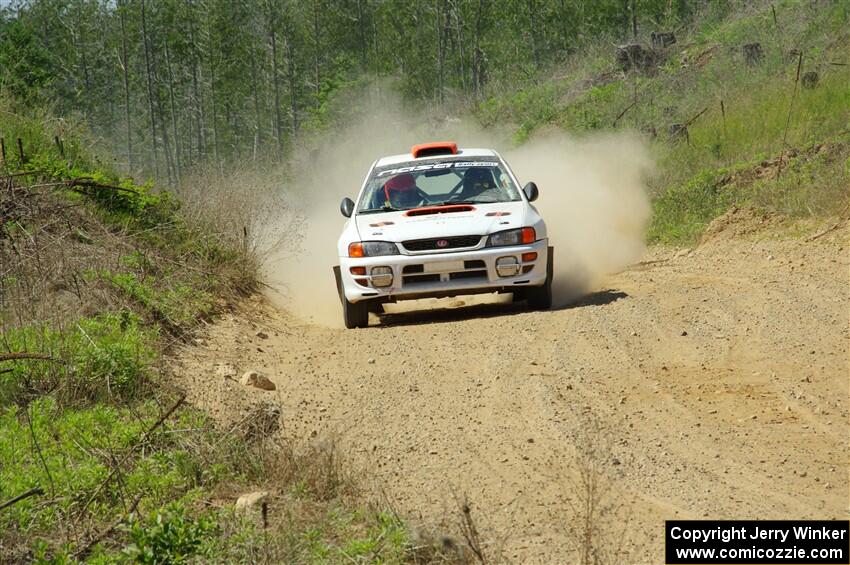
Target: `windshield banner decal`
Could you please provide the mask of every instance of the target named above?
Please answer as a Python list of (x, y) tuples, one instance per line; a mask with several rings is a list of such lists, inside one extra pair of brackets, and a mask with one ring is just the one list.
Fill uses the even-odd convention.
[(408, 166), (385, 170), (377, 173), (376, 177), (380, 177), (392, 174), (398, 174), (410, 172), (416, 172), (439, 169), (474, 167), (499, 167), (499, 162), (484, 162), (472, 161), (462, 162), (448, 162)]

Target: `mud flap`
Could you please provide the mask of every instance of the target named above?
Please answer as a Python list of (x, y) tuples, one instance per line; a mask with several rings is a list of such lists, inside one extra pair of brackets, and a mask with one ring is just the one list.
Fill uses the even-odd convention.
[(344, 293), (341, 278), (341, 273), (340, 266), (334, 266), (333, 269), (337, 289), (339, 298), (341, 303), (343, 302)]

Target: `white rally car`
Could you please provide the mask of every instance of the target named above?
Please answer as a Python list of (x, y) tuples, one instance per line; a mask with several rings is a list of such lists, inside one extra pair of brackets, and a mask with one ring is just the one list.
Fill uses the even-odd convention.
[(383, 303), (406, 299), (495, 292), (511, 292), (515, 300), (526, 300), (531, 307), (545, 309), (551, 307), (553, 248), (549, 246), (545, 223), (531, 203), (539, 196), (537, 186), (530, 182), (521, 190), (514, 174), (498, 153), (488, 149), (459, 149), (455, 143), (441, 142), (413, 146), (411, 153), (384, 157), (373, 163), (355, 202), (348, 198), (341, 200), (340, 211), (348, 219), (338, 242), (339, 264), (334, 270), (346, 327), (367, 327), (369, 311), (377, 311)]

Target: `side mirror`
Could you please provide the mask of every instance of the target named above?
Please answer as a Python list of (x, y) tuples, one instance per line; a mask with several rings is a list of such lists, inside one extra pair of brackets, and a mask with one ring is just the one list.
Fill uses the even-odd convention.
[(354, 208), (354, 203), (351, 199), (346, 197), (341, 201), (339, 210), (344, 217), (350, 218), (353, 212)]
[(524, 186), (523, 190), (529, 202), (533, 202), (537, 199), (539, 195), (539, 191), (537, 185), (533, 182), (529, 182)]

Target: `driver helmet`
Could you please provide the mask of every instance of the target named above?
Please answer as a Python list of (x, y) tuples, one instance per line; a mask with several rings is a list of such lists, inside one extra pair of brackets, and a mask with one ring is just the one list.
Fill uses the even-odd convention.
[(463, 179), (463, 190), (466, 195), (477, 195), (484, 191), (495, 188), (491, 171), (485, 167), (471, 167), (466, 172)]
[(409, 173), (403, 173), (390, 178), (384, 185), (384, 191), (386, 198), (386, 202), (394, 208), (409, 208), (418, 205), (421, 200), (419, 196), (413, 175)]

